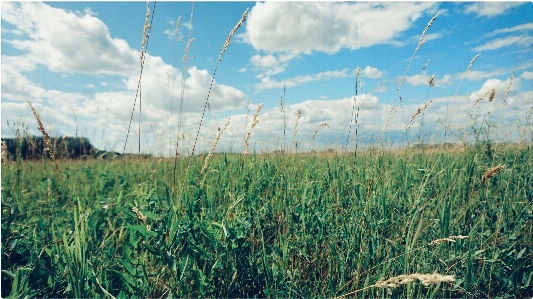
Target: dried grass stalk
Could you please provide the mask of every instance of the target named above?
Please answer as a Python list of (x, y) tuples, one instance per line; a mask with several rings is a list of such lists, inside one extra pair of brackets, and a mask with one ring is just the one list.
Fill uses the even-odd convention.
[(451, 236), (447, 238), (438, 239), (434, 240), (427, 245), (431, 246), (442, 243), (447, 242), (455, 242), (455, 240), (460, 239), (466, 239), (469, 237), (467, 236), (457, 235), (459, 236)]
[(489, 169), (483, 174), (482, 179), (482, 186), (484, 185), (485, 181), (493, 177), (494, 176), (504, 168), (504, 165), (501, 164), (499, 165)]
[(428, 81), (428, 83), (429, 87), (433, 87), (435, 84), (435, 75), (432, 75)]
[(478, 53), (471, 61), (469, 64), (466, 72), (465, 75), (469, 74), (473, 65), (473, 64), (477, 58), (482, 54), (480, 53)]
[(474, 104), (475, 105), (480, 101), (484, 99), (485, 97), (485, 96), (489, 95), (489, 102), (490, 102), (494, 99), (495, 95), (495, 91), (494, 88), (492, 88), (487, 91), (478, 99), (476, 101)]
[(30, 101), (27, 101), (30, 106), (31, 109), (38, 124), (38, 130), (42, 133), (44, 141), (45, 146), (45, 150), (48, 150), (50, 156), (54, 162), (55, 164), (55, 156), (53, 152), (51, 141), (50, 137), (49, 136), (45, 130), (40, 118), (39, 114), (36, 111)]
[(513, 72), (510, 78), (509, 84), (508, 84), (506, 92), (504, 96), (504, 103), (506, 104), (507, 97), (510, 91), (514, 76), (514, 72)]
[(440, 12), (438, 12), (428, 23), (426, 27), (420, 37), (419, 40), (417, 47), (415, 50), (415, 53), (426, 41), (426, 39), (424, 37), (428, 30), (431, 26), (432, 24), (440, 14)]
[(238, 29), (238, 28), (242, 26), (247, 17), (248, 9), (248, 7), (245, 12), (243, 14), (240, 20), (235, 26), (229, 34), (229, 35), (226, 40), (220, 53), (218, 61), (220, 61), (222, 60), (222, 56), (226, 49), (230, 44), (232, 36), (233, 36)]
[(415, 117), (428, 107), (429, 105), (432, 101), (431, 99), (429, 102), (422, 107), (417, 109), (417, 111), (412, 115), (411, 120), (411, 126), (413, 122), (414, 124), (414, 121)]
[(297, 114), (297, 116), (295, 124), (293, 139), (296, 137), (298, 123), (301, 116), (301, 109), (298, 109)]
[(200, 177), (208, 166), (208, 162), (211, 157), (212, 157), (214, 149), (215, 149), (220, 138), (222, 134), (225, 130), (229, 124), (230, 122), (231, 117), (230, 117), (225, 124), (225, 125), (221, 130), (220, 128), (219, 132), (216, 137), (204, 162), (204, 164), (201, 170), (200, 175)]
[(1, 162), (4, 166), (7, 163), (8, 159), (8, 154), (7, 145), (6, 141), (2, 141), (1, 144)]
[(492, 88), (491, 89), (489, 92), (489, 102), (492, 102), (493, 98), (494, 100), (495, 94), (495, 90), (496, 89)]
[(416, 280), (418, 280), (425, 286), (442, 282), (455, 282), (455, 278), (454, 275), (442, 275), (438, 273), (428, 274), (424, 274), (414, 273), (416, 274), (401, 275), (387, 279), (388, 280), (380, 281), (374, 285), (377, 287), (384, 287), (393, 288), (410, 283)]
[(259, 113), (261, 110), (263, 106), (263, 104), (261, 103), (254, 114), (252, 123), (249, 131), (246, 136), (245, 141), (245, 147), (243, 152), (243, 156), (247, 154), (248, 154), (249, 149), (249, 145), (248, 141), (251, 135), (252, 130), (259, 121), (257, 118)]
[(149, 22), (150, 10), (149, 5), (149, 1), (147, 1), (146, 4), (146, 12), (145, 23), (143, 29), (143, 38), (141, 43), (141, 47), (140, 58), (141, 62), (142, 62), (145, 52), (145, 46), (148, 34), (147, 31), (149, 28), (150, 27)]

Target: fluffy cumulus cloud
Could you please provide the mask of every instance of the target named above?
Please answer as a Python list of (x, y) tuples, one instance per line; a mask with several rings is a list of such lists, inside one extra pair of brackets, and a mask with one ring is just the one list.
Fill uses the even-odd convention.
[(366, 66), (362, 71), (362, 76), (369, 78), (381, 78), (384, 76), (384, 72), (379, 70), (376, 68), (370, 66)]
[(388, 43), (401, 32), (409, 28), (412, 23), (423, 15), (424, 11), (438, 4), (429, 2), (415, 3), (349, 3), (327, 2), (306, 3), (302, 2), (258, 2), (251, 11), (246, 27), (248, 39), (255, 49), (270, 52), (308, 53), (315, 51), (334, 53), (342, 48), (357, 49), (383, 43)]
[(522, 78), (528, 80), (533, 80), (533, 72), (527, 71), (525, 72), (524, 72), (519, 76)]
[[(420, 73), (412, 76), (407, 76), (405, 79), (406, 82), (412, 86), (426, 85), (427, 86), (429, 85), (429, 81), (431, 77), (425, 70)], [(451, 85), (452, 83), (452, 76), (448, 74), (447, 74), (440, 78), (436, 77), (435, 77), (434, 81), (434, 85), (438, 87), (447, 86)]]
[[(2, 115), (4, 119), (14, 117), (13, 121), (24, 118), (26, 123), (34, 122), (26, 100), (33, 102), (46, 126), (50, 126), (52, 135), (74, 135), (77, 125), (74, 115), (87, 130), (101, 133), (108, 140), (113, 140), (113, 144), (101, 145), (95, 139), (96, 145), (118, 150), (124, 141), (131, 116), (139, 79), (139, 52), (129, 47), (126, 41), (112, 37), (106, 25), (89, 11), (72, 13), (42, 3), (30, 2), (2, 3), (2, 21), (12, 24), (13, 29), (5, 29), (11, 34), (9, 39), (2, 40), (24, 53), (18, 56), (2, 56)], [(207, 71), (191, 66), (186, 76), (160, 58), (147, 54), (142, 77), (142, 127), (147, 128), (145, 139), (153, 141), (154, 136), (177, 127), (179, 120), (177, 116), (181, 102), (181, 114), (189, 118), (181, 125), (193, 127), (199, 121), (210, 86), (212, 77)], [(29, 79), (29, 75), (38, 69), (42, 73), (53, 73), (70, 77), (82, 74), (91, 76), (96, 81), (81, 84), (86, 90), (85, 94), (48, 89)], [(209, 111), (216, 113), (245, 107), (246, 97), (243, 92), (233, 87), (214, 81), (210, 92)], [(2, 136), (13, 136), (6, 122), (2, 122)], [(104, 92), (95, 87), (114, 85), (114, 91)], [(118, 83), (108, 83), (111, 78), (119, 78)], [(31, 134), (39, 134), (31, 125)], [(137, 113), (141, 99), (137, 98)], [(169, 85), (169, 80), (177, 83)], [(139, 121), (136, 113), (134, 121)]]
[(39, 2), (5, 2), (2, 8), (2, 19), (17, 26), (17, 30), (29, 39), (16, 39), (8, 41), (12, 46), (25, 52), (24, 59), (28, 58), (36, 63), (43, 64), (53, 71), (65, 71), (95, 74), (111, 74), (132, 75), (136, 73), (138, 68), (139, 55), (136, 51), (130, 48), (124, 40), (111, 37), (107, 27), (101, 20), (88, 14), (80, 15), (64, 11)]

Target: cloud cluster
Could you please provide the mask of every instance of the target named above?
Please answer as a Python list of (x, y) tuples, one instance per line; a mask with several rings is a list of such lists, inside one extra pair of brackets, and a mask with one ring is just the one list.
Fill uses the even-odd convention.
[[(288, 66), (290, 60), (303, 54), (310, 54), (314, 52), (335, 53), (342, 49), (354, 50), (380, 44), (394, 43), (394, 39), (407, 29), (426, 12), (436, 7), (437, 3), (396, 3), (392, 2), (378, 3), (302, 2), (258, 2), (251, 10), (246, 26), (246, 34), (241, 36), (243, 41), (251, 44), (258, 53), (265, 52), (265, 54), (255, 54), (250, 60), (256, 71), (261, 73), (257, 76), (264, 80), (259, 86), (267, 86), (271, 80), (270, 76), (282, 73)], [(365, 69), (365, 73), (368, 78), (379, 78), (384, 74), (372, 69)]]
[(525, 2), (501, 2), (492, 1), (488, 2), (479, 2), (470, 4), (466, 6), (465, 13), (475, 13), (479, 17), (493, 17), (497, 15), (505, 13), (509, 9), (522, 5)]
[[(17, 118), (30, 118), (25, 121), (34, 121), (25, 102), (31, 100), (46, 124), (52, 124), (53, 135), (73, 135), (75, 126), (74, 115), (86, 125), (105, 134), (107, 140), (113, 140), (112, 147), (124, 141), (133, 106), (139, 80), (140, 64), (139, 52), (129, 46), (125, 40), (112, 38), (106, 25), (87, 10), (84, 14), (70, 12), (37, 2), (3, 3), (2, 20), (13, 25), (15, 29), (5, 29), (11, 38), (3, 40), (24, 53), (18, 56), (2, 56), (2, 115)], [(179, 123), (177, 116), (180, 105), (183, 115), (189, 115), (192, 123), (198, 123), (208, 94), (212, 77), (206, 70), (190, 67), (186, 76), (160, 58), (147, 54), (142, 77), (142, 123), (153, 132), (169, 131)], [(25, 73), (34, 71), (41, 66), (45, 66), (44, 72), (52, 72), (71, 77), (81, 74), (97, 75), (101, 85), (106, 87), (108, 78), (122, 78), (122, 85), (111, 92), (103, 92), (95, 88), (88, 88), (85, 94), (46, 89), (29, 79)], [(245, 107), (246, 95), (238, 89), (214, 81), (210, 91), (209, 110), (216, 113)], [(13, 135), (9, 128), (2, 122), (2, 135)], [(84, 82), (83, 86), (96, 86)], [(137, 97), (137, 112), (140, 101)]]
[(337, 71), (327, 71), (311, 75), (307, 75), (303, 76), (301, 75), (291, 78), (285, 80), (279, 81), (272, 79), (268, 76), (262, 78), (261, 82), (254, 86), (259, 90), (288, 87), (294, 87), (303, 84), (315, 81), (327, 80), (332, 79), (344, 78), (349, 76), (348, 69), (347, 68)]
[(255, 49), (270, 52), (310, 53), (312, 51), (318, 51), (332, 54), (344, 47), (353, 50), (382, 43), (387, 43), (401, 32), (409, 28), (412, 23), (423, 15), (424, 11), (436, 6), (436, 3), (396, 3), (392, 2), (382, 3), (349, 3), (327, 2), (306, 3), (302, 2), (267, 2), (263, 3), (257, 3), (251, 11), (246, 27), (249, 40)]
[(24, 56), (19, 59), (28, 59), (35, 64), (42, 64), (52, 71), (75, 72), (93, 74), (118, 74), (126, 76), (135, 74), (138, 70), (139, 56), (123, 39), (111, 38), (107, 27), (101, 20), (89, 14), (80, 15), (51, 7), (46, 4), (38, 2), (10, 2), (3, 4), (2, 15), (3, 20), (17, 26), (17, 30), (21, 33), (21, 39), (15, 39), (8, 41), (12, 46), (25, 52)]

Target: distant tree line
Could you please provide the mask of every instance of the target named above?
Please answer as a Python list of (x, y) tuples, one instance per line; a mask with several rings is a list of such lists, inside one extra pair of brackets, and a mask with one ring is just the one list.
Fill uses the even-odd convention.
[[(50, 137), (52, 150), (56, 159), (85, 159), (89, 158), (100, 159), (112, 159), (122, 155), (120, 153), (111, 151), (103, 151), (96, 148), (91, 144), (89, 138), (79, 137)], [(39, 160), (43, 158), (50, 159), (50, 155), (45, 148), (44, 140), (42, 136), (29, 136), (27, 135), (14, 138), (1, 138), (2, 144), (5, 142), (7, 150), (7, 160), (15, 160), (19, 158), (25, 160)], [(126, 154), (122, 157), (137, 158), (141, 158), (146, 159), (152, 157), (152, 154)]]
[[(80, 137), (51, 137), (51, 144), (54, 154), (57, 159), (64, 158), (79, 159), (77, 158), (95, 157), (104, 153), (95, 148), (90, 142), (88, 138)], [(47, 150), (45, 150), (45, 144), (42, 136), (23, 136), (25, 137), (11, 138), (2, 138), (2, 142), (6, 142), (6, 145), (9, 159), (13, 160), (19, 157), (26, 160), (36, 160), (43, 158), (50, 158)]]

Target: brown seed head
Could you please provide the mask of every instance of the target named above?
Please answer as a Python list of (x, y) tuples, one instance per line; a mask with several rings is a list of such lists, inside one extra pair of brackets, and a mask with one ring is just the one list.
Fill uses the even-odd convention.
[(489, 92), (489, 102), (492, 102), (493, 98), (494, 100), (495, 94), (495, 90), (496, 89), (492, 88), (491, 89)]
[(54, 162), (55, 164), (55, 156), (52, 149), (51, 139), (45, 130), (40, 118), (39, 114), (36, 111), (30, 101), (27, 101), (30, 106), (31, 109), (38, 124), (38, 130), (42, 133), (44, 141), (45, 146), (45, 150), (48, 150), (50, 156)]
[(483, 174), (482, 179), (482, 186), (484, 185), (485, 181), (493, 177), (494, 176), (504, 168), (504, 165), (501, 164), (497, 166), (489, 169)]
[(435, 75), (433, 75), (429, 78), (428, 83), (431, 88), (432, 87), (435, 85)]

